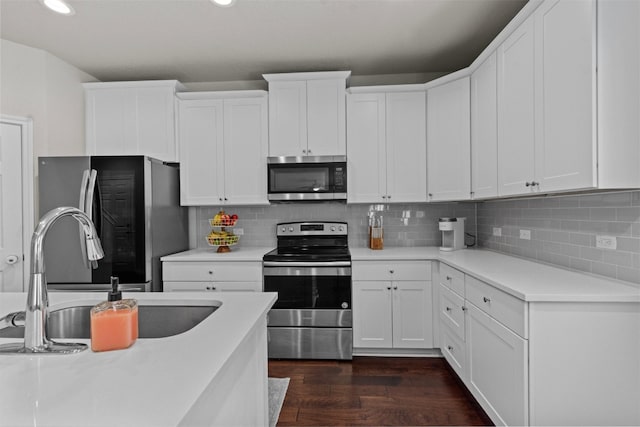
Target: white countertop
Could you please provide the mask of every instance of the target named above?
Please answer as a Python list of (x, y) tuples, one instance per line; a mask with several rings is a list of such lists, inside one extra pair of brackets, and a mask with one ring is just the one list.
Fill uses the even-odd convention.
[[(265, 315), (276, 299), (276, 293), (125, 293), (123, 297), (135, 297), (141, 304), (196, 300), (220, 301), (222, 305), (212, 314), (192, 329), (176, 336), (156, 339), (138, 339), (130, 349), (97, 353), (89, 349), (75, 355), (0, 355), (0, 426), (20, 426), (177, 426), (208, 385), (218, 374), (245, 337)], [(93, 305), (105, 296), (94, 293), (49, 293), (51, 309), (79, 305)], [(0, 299), (0, 316), (12, 311), (24, 310), (26, 297), (24, 293), (4, 293)], [(18, 341), (18, 339), (0, 339), (0, 344)], [(90, 340), (59, 340), (63, 342), (75, 341), (89, 344)]]
[(231, 251), (226, 253), (217, 253), (215, 248), (199, 248), (161, 257), (161, 261), (261, 261), (264, 254), (274, 249), (273, 247), (251, 247), (239, 248), (231, 247)]
[(386, 248), (382, 250), (371, 250), (367, 248), (350, 248), (353, 261), (380, 260), (431, 260), (443, 262), (492, 285), (518, 298), (527, 301), (568, 302), (640, 302), (640, 287), (629, 283), (583, 273), (572, 271), (487, 250), (477, 249), (468, 249), (451, 252), (444, 252), (435, 247), (415, 247), (413, 248)]

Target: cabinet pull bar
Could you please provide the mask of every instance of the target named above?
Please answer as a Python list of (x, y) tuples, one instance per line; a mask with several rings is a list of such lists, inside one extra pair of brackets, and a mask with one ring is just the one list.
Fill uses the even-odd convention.
[(491, 299), (486, 297), (483, 297), (483, 301), (486, 303), (490, 303), (491, 301)]

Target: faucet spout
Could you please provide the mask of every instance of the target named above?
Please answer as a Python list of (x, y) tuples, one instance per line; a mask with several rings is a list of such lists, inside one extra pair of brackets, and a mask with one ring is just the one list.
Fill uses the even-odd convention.
[(17, 352), (30, 353), (76, 353), (87, 349), (86, 343), (58, 343), (50, 340), (47, 335), (47, 325), (49, 313), (49, 306), (43, 247), (47, 232), (58, 219), (67, 216), (72, 216), (81, 224), (87, 244), (87, 255), (90, 261), (96, 261), (104, 257), (104, 253), (94, 225), (90, 218), (80, 209), (73, 207), (60, 207), (47, 212), (40, 220), (33, 234), (31, 242), (31, 273), (28, 291), (25, 315), (25, 322), (24, 345), (20, 348), (16, 349), (15, 345), (9, 344), (0, 347), (0, 353), (13, 353)]

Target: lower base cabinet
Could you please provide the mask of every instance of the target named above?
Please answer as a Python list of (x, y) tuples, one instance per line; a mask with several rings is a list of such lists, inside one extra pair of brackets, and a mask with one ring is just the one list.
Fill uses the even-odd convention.
[(464, 276), (464, 288), (453, 286), (451, 267), (441, 264), (439, 309), (441, 353), (491, 419), (497, 425), (640, 425), (640, 308), (639, 302), (603, 302), (581, 301), (526, 302), (460, 271), (454, 271)]
[(352, 267), (353, 311), (353, 335), (354, 351), (361, 349), (426, 349), (433, 348), (433, 343), (431, 266), (429, 262), (395, 262), (385, 263), (365, 261), (366, 262), (354, 262)]

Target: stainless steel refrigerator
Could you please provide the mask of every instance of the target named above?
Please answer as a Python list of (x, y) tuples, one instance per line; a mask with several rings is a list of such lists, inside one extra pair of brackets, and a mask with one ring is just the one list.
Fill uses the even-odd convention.
[(100, 235), (105, 254), (103, 259), (98, 261), (98, 269), (92, 269), (85, 264), (78, 223), (71, 218), (62, 218), (53, 225), (46, 237), (44, 245), (47, 281), (51, 290), (95, 291), (108, 289), (110, 276), (119, 276), (123, 290), (162, 291), (161, 264), (159, 257), (188, 249), (188, 209), (179, 205), (179, 169), (177, 164), (170, 164), (145, 156), (84, 156), (79, 157), (40, 157), (38, 161), (39, 203), (40, 216), (52, 209), (61, 206), (76, 206), (90, 214)]

